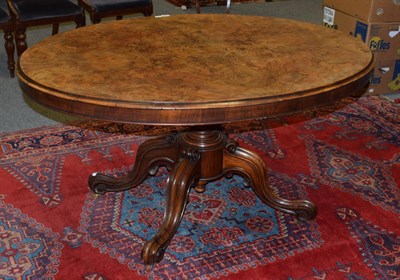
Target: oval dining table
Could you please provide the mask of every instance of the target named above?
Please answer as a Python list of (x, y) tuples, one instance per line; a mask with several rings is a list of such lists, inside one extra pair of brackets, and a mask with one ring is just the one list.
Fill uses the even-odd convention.
[(83, 27), (50, 37), (29, 48), (20, 58), (17, 71), (22, 89), (30, 98), (49, 108), (82, 117), (134, 124), (174, 126), (179, 125), (188, 126), (186, 130), (149, 139), (139, 147), (134, 166), (125, 177), (115, 178), (95, 172), (89, 177), (89, 187), (97, 194), (127, 190), (141, 184), (149, 174), (154, 175), (160, 166), (166, 166), (169, 171), (166, 207), (162, 223), (156, 235), (143, 246), (142, 256), (145, 264), (152, 264), (161, 260), (181, 221), (192, 188), (199, 192), (206, 191), (208, 182), (236, 174), (243, 176), (246, 183), (264, 203), (277, 210), (294, 215), (301, 219), (313, 219), (318, 209), (309, 200), (289, 200), (279, 197), (269, 184), (265, 162), (255, 152), (242, 148), (224, 132), (222, 124), (288, 114), (332, 103), (364, 89), (368, 84), (373, 67), (373, 56), (368, 47), (359, 40), (343, 33), (316, 25), (287, 19), (255, 16), (197, 14), (120, 20)]

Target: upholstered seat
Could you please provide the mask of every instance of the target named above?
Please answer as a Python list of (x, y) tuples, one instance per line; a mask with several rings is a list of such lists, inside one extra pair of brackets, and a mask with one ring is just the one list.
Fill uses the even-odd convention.
[(78, 0), (78, 2), (90, 15), (91, 21), (94, 23), (99, 23), (102, 18), (111, 17), (117, 17), (117, 19), (121, 19), (125, 15), (133, 14), (137, 13), (141, 13), (145, 16), (151, 16), (153, 12), (153, 7), (152, 0), (89, 0)]
[(65, 22), (76, 22), (77, 27), (85, 25), (85, 14), (83, 8), (69, 0), (6, 0), (15, 23), (15, 27), (17, 47), (17, 52), (20, 56), (27, 47), (26, 42), (26, 28), (32, 26), (46, 25), (50, 24), (53, 25), (52, 35), (58, 34), (59, 24)]
[(4, 31), (5, 47), (7, 55), (7, 61), (8, 67), (10, 74), (11, 77), (14, 77), (15, 64), (14, 57), (14, 49), (13, 36), (13, 25), (11, 19), (11, 18), (4, 10), (0, 8), (0, 28)]
[(57, 17), (74, 16), (81, 13), (82, 11), (81, 7), (69, 1), (39, 0), (41, 1), (13, 0), (15, 6), (19, 13), (19, 17), (20, 21), (35, 20), (38, 18), (49, 19)]

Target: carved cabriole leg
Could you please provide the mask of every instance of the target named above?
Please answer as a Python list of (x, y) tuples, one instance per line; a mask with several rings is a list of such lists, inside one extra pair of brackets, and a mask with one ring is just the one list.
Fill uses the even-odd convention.
[(8, 67), (10, 74), (11, 77), (14, 77), (15, 66), (14, 53), (15, 49), (13, 41), (13, 33), (11, 32), (6, 32), (4, 35), (5, 43), (5, 47), (7, 54), (7, 59)]
[(170, 175), (168, 182), (168, 193), (166, 210), (163, 222), (156, 236), (144, 246), (142, 254), (145, 264), (151, 264), (161, 261), (165, 250), (176, 232), (183, 216), (186, 205), (188, 203), (189, 191), (191, 187), (196, 185), (204, 192), (206, 183), (222, 177), (222, 160), (223, 150), (227, 143), (227, 138), (225, 134), (218, 130), (208, 130), (206, 131), (193, 131), (180, 133), (177, 137), (181, 159)]
[(93, 174), (89, 179), (90, 188), (96, 193), (101, 194), (111, 191), (123, 191), (139, 185), (149, 174), (154, 175), (161, 164), (172, 170), (168, 178), (167, 203), (164, 218), (160, 228), (155, 237), (145, 244), (142, 253), (145, 264), (151, 264), (161, 261), (167, 247), (171, 241), (179, 226), (188, 202), (190, 188), (194, 186), (197, 192), (205, 192), (207, 183), (234, 173), (244, 176), (246, 185), (251, 186), (256, 194), (263, 202), (276, 209), (286, 213), (293, 214), (302, 219), (313, 219), (316, 214), (316, 208), (313, 203), (306, 200), (297, 200), (291, 201), (280, 198), (268, 184), (267, 171), (264, 163), (258, 155), (245, 149), (238, 147), (235, 141), (228, 142), (227, 135), (215, 127), (202, 127), (206, 130), (195, 130), (152, 139), (145, 142), (139, 148), (134, 167), (127, 176), (120, 178), (111, 177), (100, 174)]
[(263, 202), (277, 210), (294, 215), (300, 219), (314, 219), (317, 213), (317, 209), (312, 202), (305, 200), (294, 200), (290, 201), (279, 197), (269, 185), (268, 183), (267, 170), (264, 162), (257, 154), (242, 148), (238, 147), (235, 141), (231, 141), (224, 152), (224, 158), (223, 163), (224, 173), (229, 175), (229, 173), (237, 173), (245, 177), (255, 193)]
[(141, 183), (149, 175), (155, 175), (160, 165), (168, 166), (166, 168), (170, 168), (178, 161), (178, 148), (176, 140), (176, 134), (172, 134), (170, 135), (151, 139), (145, 142), (139, 147), (134, 167), (126, 177), (116, 178), (97, 173), (93, 173), (89, 178), (89, 185), (92, 191), (98, 194), (103, 194), (107, 192), (123, 191), (135, 187)]
[(167, 202), (163, 221), (160, 228), (155, 237), (145, 244), (143, 248), (142, 255), (145, 264), (153, 264), (162, 260), (165, 250), (175, 234), (179, 226), (185, 210), (188, 200), (189, 192), (193, 182), (197, 180), (200, 173), (200, 154), (191, 155), (186, 156), (178, 163), (168, 179)]

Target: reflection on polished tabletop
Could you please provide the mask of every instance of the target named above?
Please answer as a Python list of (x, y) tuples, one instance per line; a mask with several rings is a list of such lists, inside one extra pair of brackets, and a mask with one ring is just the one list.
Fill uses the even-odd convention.
[(22, 55), (18, 67), (21, 88), (34, 100), (48, 107), (74, 115), (127, 123), (189, 126), (188, 131), (157, 137), (147, 141), (139, 148), (134, 167), (126, 177), (115, 179), (96, 172), (89, 177), (89, 185), (94, 192), (122, 191), (138, 186), (149, 174), (154, 175), (160, 166), (166, 166), (170, 171), (164, 220), (156, 236), (145, 244), (142, 252), (145, 263), (150, 264), (161, 261), (164, 253), (179, 226), (192, 187), (199, 192), (206, 191), (207, 182), (236, 173), (246, 178), (246, 182), (263, 202), (276, 209), (296, 216), (301, 219), (313, 219), (316, 214), (316, 207), (312, 202), (305, 200), (289, 201), (279, 197), (268, 184), (266, 165), (257, 154), (238, 146), (235, 140), (229, 140), (220, 125), (225, 123), (286, 114), (334, 102), (366, 87), (373, 67), (373, 57), (368, 47), (359, 40), (342, 33), (315, 25), (284, 19), (250, 16), (197, 14), (155, 18), (132, 19), (89, 26), (54, 36), (32, 47)]

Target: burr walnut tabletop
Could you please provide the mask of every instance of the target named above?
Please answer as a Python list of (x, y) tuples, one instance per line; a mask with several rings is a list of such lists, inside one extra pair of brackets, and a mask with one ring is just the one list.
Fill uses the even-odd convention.
[(143, 18), (109, 22), (76, 29), (49, 38), (29, 48), (20, 58), (18, 72), (21, 88), (34, 100), (50, 108), (79, 116), (127, 123), (169, 125), (186, 125), (192, 128), (184, 132), (156, 137), (142, 144), (138, 151), (134, 167), (126, 177), (114, 178), (95, 172), (89, 178), (90, 188), (97, 193), (126, 190), (137, 186), (149, 175), (154, 175), (159, 166), (166, 166), (170, 171), (164, 219), (156, 236), (145, 244), (142, 253), (144, 261), (147, 265), (161, 261), (164, 253), (178, 228), (189, 198), (189, 191), (193, 186), (197, 192), (205, 191), (207, 182), (236, 173), (244, 177), (246, 182), (263, 202), (276, 209), (303, 219), (315, 218), (316, 208), (312, 202), (305, 200), (290, 201), (278, 196), (269, 185), (265, 164), (257, 154), (238, 146), (235, 140), (230, 140), (218, 124), (285, 114), (329, 103), (362, 89), (367, 85), (373, 66), (373, 57), (368, 47), (358, 40), (340, 32), (315, 25), (284, 19), (251, 16), (198, 14), (155, 18)]

